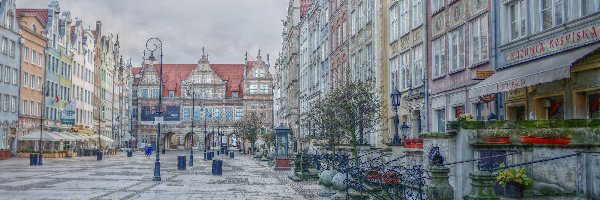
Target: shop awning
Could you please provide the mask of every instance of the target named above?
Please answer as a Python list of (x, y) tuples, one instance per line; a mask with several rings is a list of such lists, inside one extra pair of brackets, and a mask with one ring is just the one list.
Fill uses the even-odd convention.
[(600, 44), (594, 44), (589, 46), (566, 52), (563, 52), (556, 55), (550, 56), (533, 61), (517, 65), (501, 71), (497, 72), (490, 77), (471, 88), (469, 92), (470, 97), (473, 98), (494, 93), (503, 92), (525, 87), (554, 81), (569, 78), (570, 76), (570, 68), (573, 63), (598, 49)]
[(30, 133), (20, 137), (19, 138), (20, 141), (40, 141), (38, 140), (45, 141), (60, 141), (64, 140), (64, 138), (59, 136), (56, 132), (44, 131), (42, 132), (41, 137), (39, 131), (35, 132), (30, 132)]

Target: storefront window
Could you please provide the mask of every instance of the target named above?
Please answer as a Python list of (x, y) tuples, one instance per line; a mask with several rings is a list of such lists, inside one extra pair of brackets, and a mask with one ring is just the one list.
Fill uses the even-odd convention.
[(437, 130), (438, 132), (442, 132), (445, 131), (445, 110), (443, 109), (439, 110), (436, 110), (435, 112), (437, 120)]
[(589, 108), (589, 118), (592, 119), (600, 119), (600, 94), (592, 94), (588, 96)]
[(519, 106), (508, 107), (508, 110), (507, 115), (509, 120), (515, 121), (519, 121), (526, 120), (527, 115), (526, 114), (526, 109), (524, 105), (517, 105)]

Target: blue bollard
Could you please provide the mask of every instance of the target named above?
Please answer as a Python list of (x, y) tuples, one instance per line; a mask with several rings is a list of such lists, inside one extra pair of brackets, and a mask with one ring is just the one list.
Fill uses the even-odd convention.
[(213, 153), (215, 152), (208, 152), (207, 155), (207, 160), (212, 160), (214, 154)]
[(103, 156), (101, 151), (97, 151), (96, 156), (97, 154), (97, 160), (99, 161), (103, 159)]
[(178, 156), (178, 170), (185, 170), (186, 168), (186, 156)]
[(127, 153), (127, 157), (132, 157), (132, 152), (130, 149)]
[(30, 166), (37, 166), (38, 164), (38, 154), (31, 153), (30, 156)]
[(212, 174), (216, 176), (221, 176), (222, 174), (222, 162), (224, 161), (220, 160), (213, 160), (212, 167)]
[(233, 151), (229, 152), (230, 159), (231, 157), (233, 159), (235, 156)]
[(207, 160), (207, 152), (203, 152), (203, 160)]

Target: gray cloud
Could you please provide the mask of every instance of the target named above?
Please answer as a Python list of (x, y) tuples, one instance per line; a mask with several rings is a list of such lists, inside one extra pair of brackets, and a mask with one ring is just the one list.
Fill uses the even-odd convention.
[[(281, 35), (282, 25), (280, 20), (284, 19), (287, 12), (288, 0), (59, 0), (61, 11), (71, 11), (72, 16), (83, 20), (86, 27), (95, 27), (95, 20), (101, 20), (103, 24), (103, 32), (118, 33), (124, 58), (132, 58), (135, 65), (139, 65), (146, 40), (151, 37), (159, 37), (164, 43), (164, 63), (196, 63), (201, 55), (201, 47), (205, 47), (212, 63), (242, 63), (246, 51), (254, 57), (260, 48), (264, 54), (271, 53), (272, 62), (281, 47)], [(49, 0), (17, 0), (17, 8), (47, 8)]]

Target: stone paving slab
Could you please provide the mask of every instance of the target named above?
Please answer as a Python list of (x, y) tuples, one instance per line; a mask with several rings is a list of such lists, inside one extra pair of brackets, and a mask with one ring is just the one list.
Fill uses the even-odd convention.
[[(223, 176), (212, 176), (211, 171), (212, 161), (202, 161), (202, 157), (196, 156), (194, 166), (182, 171), (176, 169), (177, 156), (183, 153), (176, 151), (168, 151), (167, 154), (161, 154), (161, 182), (152, 182), (155, 154), (149, 159), (139, 152), (134, 153), (134, 157), (128, 158), (125, 154), (106, 157), (101, 162), (92, 157), (62, 158), (44, 159), (44, 166), (29, 166), (29, 158), (16, 158), (0, 161), (0, 199), (154, 199), (277, 199), (321, 199), (318, 195), (323, 188), (316, 181), (294, 182), (287, 178), (292, 172), (275, 171), (266, 162), (256, 161), (249, 156), (237, 155), (234, 159), (216, 156), (223, 161)], [(189, 157), (189, 151), (183, 154)]]

